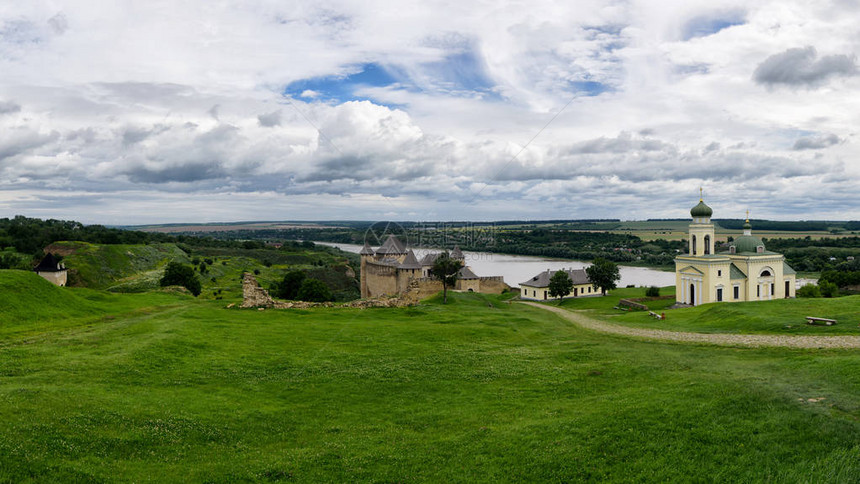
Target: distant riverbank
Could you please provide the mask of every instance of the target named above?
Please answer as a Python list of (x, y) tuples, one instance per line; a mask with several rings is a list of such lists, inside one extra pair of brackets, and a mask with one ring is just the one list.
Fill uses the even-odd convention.
[[(503, 276), (505, 281), (508, 285), (516, 287), (543, 271), (547, 270), (554, 271), (564, 269), (589, 267), (590, 263), (579, 261), (547, 258), (535, 256), (516, 255), (482, 252), (464, 251), (467, 265), (479, 276)], [(645, 267), (618, 265), (621, 278), (618, 286), (623, 287), (630, 285), (639, 286), (673, 286), (675, 282), (674, 272), (668, 272)], [(347, 252), (358, 253), (362, 250), (362, 245), (327, 242), (314, 242), (321, 245), (336, 247)], [(438, 250), (418, 248), (414, 250), (419, 261), (424, 254)]]

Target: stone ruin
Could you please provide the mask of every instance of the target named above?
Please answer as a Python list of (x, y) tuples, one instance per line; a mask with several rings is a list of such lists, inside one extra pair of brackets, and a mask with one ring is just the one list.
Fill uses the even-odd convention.
[[(252, 273), (246, 272), (243, 276), (243, 302), (240, 308), (270, 308), (279, 309), (325, 307), (334, 307), (334, 303), (326, 302), (321, 303), (298, 301), (294, 302), (280, 301), (273, 299), (265, 289), (261, 287)], [(413, 305), (419, 302), (413, 297), (402, 296), (400, 297), (385, 297), (362, 299), (348, 302), (337, 307), (360, 308), (389, 307), (403, 307)]]

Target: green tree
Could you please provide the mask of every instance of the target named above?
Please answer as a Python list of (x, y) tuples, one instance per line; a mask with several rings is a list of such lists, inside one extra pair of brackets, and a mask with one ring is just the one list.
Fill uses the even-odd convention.
[(182, 286), (189, 290), (195, 297), (201, 293), (202, 287), (200, 282), (195, 273), (193, 268), (177, 262), (170, 262), (166, 267), (164, 275), (160, 281), (160, 286), (164, 287), (174, 285)]
[(650, 287), (646, 289), (646, 297), (659, 297), (660, 293), (660, 288), (656, 286), (650, 286)]
[(299, 270), (293, 270), (286, 273), (282, 281), (279, 285), (276, 295), (282, 299), (293, 300), (297, 299), (299, 291), (306, 277), (306, 272)]
[(297, 294), (297, 298), (303, 301), (318, 302), (333, 301), (333, 296), (331, 291), (325, 283), (317, 279), (307, 278), (302, 282)]
[(462, 267), (462, 261), (456, 259), (452, 259), (446, 250), (436, 258), (430, 271), (431, 275), (442, 282), (443, 286), (443, 303), (447, 303), (447, 291), (448, 287), (454, 287), (458, 276), (459, 271)]
[(601, 289), (602, 295), (605, 295), (607, 290), (615, 289), (620, 278), (619, 268), (616, 264), (603, 258), (598, 257), (593, 261), (592, 265), (585, 269), (590, 282)]
[(819, 288), (822, 296), (826, 298), (830, 298), (838, 296), (839, 290), (837, 284), (833, 282), (827, 281), (819, 281)]
[(813, 284), (806, 284), (797, 290), (796, 295), (800, 298), (817, 298), (821, 297), (821, 293), (819, 287)]
[(570, 294), (573, 288), (573, 282), (569, 275), (564, 271), (559, 270), (553, 274), (549, 282), (549, 293), (550, 297), (556, 297), (560, 305), (562, 298)]

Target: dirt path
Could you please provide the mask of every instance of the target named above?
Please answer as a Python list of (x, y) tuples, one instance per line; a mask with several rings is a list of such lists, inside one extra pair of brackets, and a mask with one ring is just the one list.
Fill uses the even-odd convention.
[(764, 347), (815, 348), (860, 348), (860, 336), (824, 336), (794, 335), (790, 336), (776, 335), (713, 334), (699, 333), (677, 332), (656, 329), (634, 328), (607, 323), (591, 318), (580, 312), (529, 302), (521, 303), (553, 312), (570, 321), (582, 327), (600, 332), (648, 339), (711, 344), (729, 346)]

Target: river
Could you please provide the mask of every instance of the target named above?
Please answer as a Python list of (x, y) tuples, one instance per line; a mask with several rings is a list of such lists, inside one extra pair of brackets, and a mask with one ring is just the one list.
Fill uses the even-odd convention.
[[(578, 261), (545, 258), (534, 256), (514, 255), (464, 251), (466, 263), (478, 276), (502, 276), (507, 284), (514, 287), (519, 287), (520, 283), (525, 282), (541, 272), (549, 269), (553, 271), (572, 268), (585, 268), (591, 264)], [(647, 268), (626, 266), (620, 265), (619, 269), (621, 278), (618, 287), (624, 287), (628, 285), (643, 286), (673, 286), (675, 282), (675, 274), (671, 272), (665, 272)], [(321, 245), (337, 247), (347, 252), (359, 253), (363, 246), (354, 244), (314, 242)], [(429, 249), (413, 249), (419, 261), (426, 253), (438, 251)]]

